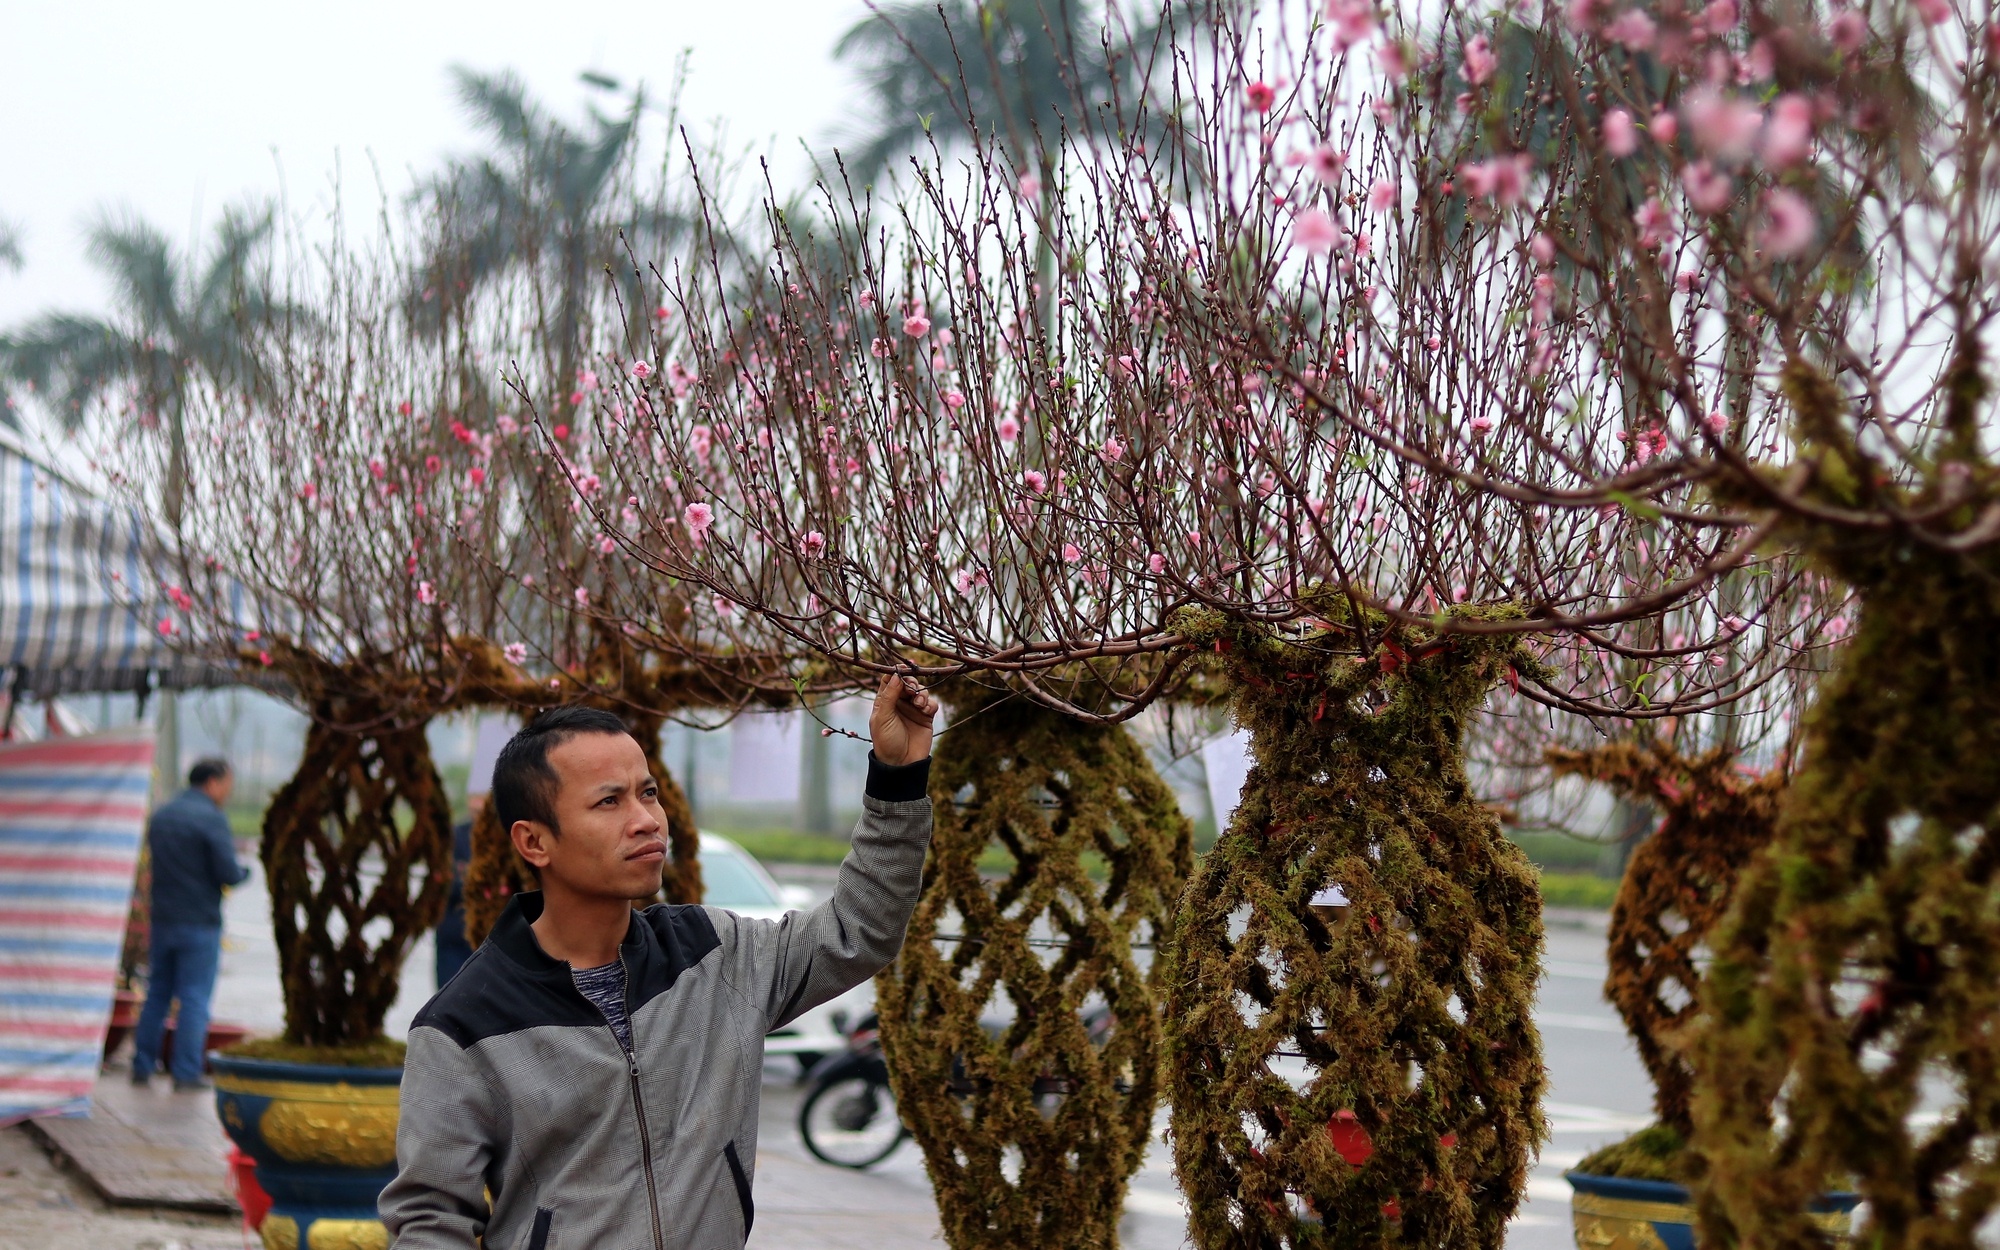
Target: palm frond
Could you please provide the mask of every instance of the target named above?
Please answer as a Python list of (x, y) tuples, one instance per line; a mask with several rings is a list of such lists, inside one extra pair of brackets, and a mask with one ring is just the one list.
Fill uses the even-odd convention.
[(0, 218), (0, 263), (18, 271), (24, 265), (24, 256), (20, 242), (21, 232), (19, 226)]
[(0, 372), (46, 396), (58, 422), (66, 429), (76, 429), (98, 395), (128, 375), (133, 361), (146, 353), (144, 345), (127, 339), (114, 325), (97, 317), (47, 312), (19, 330), (0, 337)]
[(88, 230), (87, 256), (111, 278), (125, 309), (140, 325), (178, 331), (183, 268), (164, 232), (127, 211), (102, 210)]

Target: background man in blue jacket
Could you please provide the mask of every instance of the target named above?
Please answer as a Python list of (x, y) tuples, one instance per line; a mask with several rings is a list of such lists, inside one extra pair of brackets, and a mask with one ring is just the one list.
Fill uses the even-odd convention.
[(160, 1052), (170, 1001), (179, 999), (174, 1050), (168, 1065), (176, 1092), (209, 1089), (202, 1073), (211, 999), (218, 970), (222, 930), (222, 889), (241, 883), (250, 875), (237, 861), (228, 822), (222, 809), (233, 791), (233, 774), (225, 760), (204, 758), (191, 768), (188, 788), (153, 813), (147, 829), (152, 878), (150, 948), (147, 997), (137, 1025), (131, 1079), (134, 1084), (147, 1084), (160, 1059)]

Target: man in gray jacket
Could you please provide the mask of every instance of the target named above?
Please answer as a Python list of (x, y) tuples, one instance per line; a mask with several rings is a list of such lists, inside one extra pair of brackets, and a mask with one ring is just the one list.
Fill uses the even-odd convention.
[(741, 1250), (754, 1219), (753, 1184), (764, 1035), (871, 976), (895, 956), (917, 899), (932, 820), (927, 785), (935, 700), (904, 678), (889, 677), (875, 699), (865, 806), (831, 900), (809, 912), (761, 922), (713, 907), (656, 905), (634, 914), (628, 901), (656, 890), (666, 850), (664, 816), (640, 746), (611, 714), (576, 708), (545, 711), (506, 745), (495, 767), (491, 799), (518, 852), (538, 873), (542, 890), (516, 896), (461, 972), (415, 1017), (402, 1081), (397, 1176), (381, 1194), (380, 1210), (397, 1250), (471, 1250), (475, 1245), (536, 1250)]

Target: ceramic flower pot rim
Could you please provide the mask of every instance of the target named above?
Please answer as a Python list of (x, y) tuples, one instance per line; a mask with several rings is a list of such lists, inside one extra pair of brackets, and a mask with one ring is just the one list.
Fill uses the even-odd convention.
[[(1577, 1191), (1626, 1200), (1685, 1206), (1692, 1203), (1691, 1191), (1678, 1183), (1611, 1176), (1572, 1170), (1564, 1173), (1564, 1177)], [(1816, 1214), (1851, 1212), (1862, 1199), (1857, 1192), (1836, 1191), (1820, 1195), (1808, 1204), (1809, 1211)]]
[(234, 1056), (212, 1050), (208, 1058), (217, 1072), (253, 1079), (295, 1081), (322, 1084), (376, 1085), (399, 1085), (404, 1069), (400, 1066), (391, 1068), (304, 1064), (244, 1056)]

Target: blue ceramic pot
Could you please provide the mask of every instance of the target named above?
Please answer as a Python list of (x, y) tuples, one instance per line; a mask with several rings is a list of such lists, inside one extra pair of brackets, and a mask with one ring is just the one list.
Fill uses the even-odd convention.
[[(1576, 1244), (1580, 1250), (1696, 1250), (1695, 1215), (1689, 1191), (1678, 1184), (1604, 1176), (1571, 1171), (1564, 1175), (1573, 1188), (1572, 1214)], [(1849, 1236), (1852, 1210), (1859, 1202), (1859, 1194), (1837, 1193), (1823, 1196), (1809, 1207), (1815, 1219), (1830, 1236), (1843, 1239)]]
[(387, 1250), (388, 1236), (377, 1215), (377, 1197), (395, 1173), (395, 1148), (401, 1068), (377, 1069), (295, 1064), (211, 1054), (219, 1117), (228, 1135), (254, 1162), (258, 1182), (273, 1202), (261, 1232), (266, 1250)]

